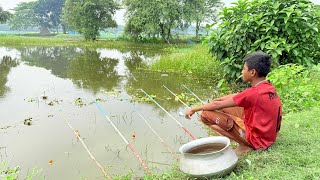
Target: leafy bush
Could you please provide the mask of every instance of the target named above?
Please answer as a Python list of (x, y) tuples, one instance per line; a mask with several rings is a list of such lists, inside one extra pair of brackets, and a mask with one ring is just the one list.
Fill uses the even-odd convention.
[(268, 75), (267, 79), (271, 81), (271, 83), (275, 86), (283, 104), (283, 109), (285, 113), (290, 112), (297, 111), (310, 108), (314, 106), (320, 106), (320, 88), (319, 90), (320, 84), (320, 65), (307, 69), (300, 65), (290, 64), (282, 65), (272, 71)]
[(245, 0), (240, 0), (232, 7), (228, 8), (224, 8), (220, 14), (221, 24), (207, 37), (206, 42), (213, 54), (218, 56), (218, 60), (223, 61), (224, 66), (224, 70), (227, 76), (233, 78), (239, 77), (243, 63), (242, 60), (247, 54), (254, 51), (261, 50), (273, 56), (273, 67), (289, 63), (305, 65), (317, 64), (320, 60), (320, 40), (319, 35), (320, 21), (319, 8), (308, 0), (285, 0), (281, 1), (261, 0), (255, 0), (251, 1)]

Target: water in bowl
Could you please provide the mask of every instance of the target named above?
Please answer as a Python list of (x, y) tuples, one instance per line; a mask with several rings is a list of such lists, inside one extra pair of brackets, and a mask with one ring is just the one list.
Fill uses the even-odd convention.
[(225, 149), (226, 144), (220, 143), (212, 143), (208, 144), (205, 144), (191, 148), (190, 149), (186, 151), (186, 153), (195, 154), (205, 154), (219, 151), (223, 149), (224, 147)]

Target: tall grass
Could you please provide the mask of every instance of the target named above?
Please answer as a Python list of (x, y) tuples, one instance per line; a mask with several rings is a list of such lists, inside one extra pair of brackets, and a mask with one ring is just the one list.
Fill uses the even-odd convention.
[(198, 77), (207, 78), (220, 79), (222, 76), (222, 68), (220, 64), (209, 52), (207, 48), (202, 45), (196, 45), (189, 48), (179, 49), (174, 51), (171, 53), (161, 56), (159, 60), (150, 65), (150, 69), (155, 71), (168, 72), (176, 72), (181, 73), (187, 75), (193, 75)]

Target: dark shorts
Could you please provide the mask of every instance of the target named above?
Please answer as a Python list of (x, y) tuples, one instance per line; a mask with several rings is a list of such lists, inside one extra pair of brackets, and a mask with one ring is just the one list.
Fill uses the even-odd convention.
[(201, 114), (201, 121), (208, 126), (216, 125), (226, 131), (234, 137), (235, 137), (234, 141), (240, 142), (248, 146), (252, 146), (251, 144), (247, 142), (245, 133), (246, 133), (245, 127), (244, 124), (242, 117), (243, 117), (243, 108), (239, 107), (232, 107), (230, 108), (225, 108), (219, 111), (203, 111)]

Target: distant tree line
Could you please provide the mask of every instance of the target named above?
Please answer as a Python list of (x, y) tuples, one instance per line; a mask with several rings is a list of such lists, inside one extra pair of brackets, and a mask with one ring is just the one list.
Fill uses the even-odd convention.
[(216, 10), (222, 6), (221, 0), (142, 0), (125, 0), (121, 1), (113, 0), (38, 0), (36, 1), (19, 3), (13, 10), (12, 16), (9, 12), (0, 9), (0, 23), (4, 23), (8, 21), (11, 29), (16, 30), (25, 29), (29, 27), (38, 27), (42, 34), (49, 34), (50, 31), (57, 32), (61, 29), (65, 33), (69, 30), (74, 30), (83, 35), (86, 40), (95, 40), (99, 36), (99, 32), (111, 27), (118, 27), (114, 18), (115, 12), (121, 8), (126, 8), (126, 16), (125, 33), (130, 36), (138, 39), (151, 38), (156, 38), (160, 37), (166, 40), (172, 39), (172, 30), (178, 28), (183, 29), (193, 25), (196, 27), (196, 36), (198, 37), (201, 24), (205, 22), (213, 23), (216, 19)]
[(3, 7), (0, 7), (0, 23), (6, 23), (6, 21), (10, 18), (11, 14), (7, 11), (5, 11), (1, 8)]

